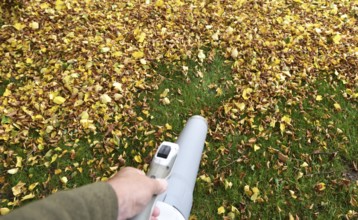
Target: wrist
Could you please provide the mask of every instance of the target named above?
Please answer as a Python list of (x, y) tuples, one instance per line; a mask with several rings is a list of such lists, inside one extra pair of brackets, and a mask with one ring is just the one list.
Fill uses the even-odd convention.
[(109, 181), (106, 183), (110, 185), (113, 190), (117, 200), (117, 216), (118, 216), (117, 220), (124, 220), (130, 217), (128, 215), (125, 210), (129, 210), (130, 207), (126, 207), (128, 204), (129, 203), (125, 201), (125, 197), (119, 188), (118, 183), (113, 182), (109, 180)]

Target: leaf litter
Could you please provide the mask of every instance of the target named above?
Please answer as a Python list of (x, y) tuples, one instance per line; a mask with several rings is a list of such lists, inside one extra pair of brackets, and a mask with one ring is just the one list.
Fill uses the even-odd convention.
[[(49, 166), (59, 158), (69, 155), (75, 159), (76, 150), (68, 151), (57, 146), (64, 140), (76, 147), (81, 138), (96, 134), (106, 134), (102, 139), (105, 153), (110, 157), (116, 148), (128, 149), (128, 140), (123, 137), (137, 138), (138, 132), (143, 131), (144, 136), (154, 135), (159, 138), (165, 131), (171, 133), (171, 125), (155, 126), (150, 123), (151, 110), (146, 100), (138, 101), (140, 92), (155, 90), (158, 86), (152, 79), (158, 77), (154, 66), (160, 62), (181, 66), (187, 72), (184, 60), (191, 59), (201, 63), (210, 62), (212, 51), (220, 51), (232, 68), (233, 83), (236, 89), (235, 94), (212, 112), (202, 112), (210, 121), (210, 136), (216, 141), (224, 141), (223, 132), (230, 134), (254, 134), (258, 137), (269, 137), (269, 129), (278, 128), (282, 137), (294, 137), (298, 129), (291, 121), (290, 111), (281, 112), (278, 106), (280, 99), (284, 99), (288, 108), (300, 108), (304, 100), (312, 96), (307, 88), (325, 76), (330, 84), (343, 83), (345, 87), (344, 95), (346, 100), (357, 102), (358, 37), (357, 22), (358, 6), (356, 1), (332, 1), (318, 0), (313, 2), (301, 0), (288, 1), (252, 1), (248, 0), (210, 1), (185, 1), (177, 0), (161, 1), (99, 1), (89, 0), (23, 1), (1, 1), (0, 40), (0, 78), (2, 87), (0, 91), (0, 152), (2, 156), (0, 181), (3, 185), (0, 194), (11, 186), (14, 199), (6, 201), (8, 207), (19, 205), (21, 201), (33, 198), (42, 192), (31, 192), (39, 183), (26, 184), (20, 181), (10, 186), (8, 182), (9, 176), (15, 175), (25, 167), (43, 163)], [(246, 185), (244, 192), (251, 201), (266, 201), (258, 187)], [(143, 147), (132, 151), (134, 160), (140, 164), (147, 160), (141, 154), (145, 147), (155, 147), (153, 141), (144, 138)], [(284, 147), (279, 150), (272, 150), (283, 164), (293, 159), (289, 149)], [(300, 178), (311, 167), (309, 157), (302, 157), (297, 166)], [(167, 89), (161, 96), (161, 105), (171, 105), (168, 95), (172, 91)], [(320, 182), (313, 186), (319, 193), (329, 188), (326, 183)], [(27, 157), (20, 156), (9, 146), (21, 146)], [(314, 102), (322, 102), (329, 97), (315, 92)], [(116, 167), (124, 161), (121, 155), (119, 160), (109, 160), (111, 167)], [(238, 214), (236, 206), (227, 206), (229, 216)], [(254, 122), (260, 115), (268, 115), (258, 127)], [(345, 109), (335, 101), (331, 108), (338, 112)], [(99, 167), (104, 163), (95, 159), (86, 161), (87, 165), (94, 163)], [(64, 185), (71, 182), (71, 178), (61, 175), (60, 180)], [(69, 170), (81, 169), (83, 162), (65, 168)], [(256, 151), (260, 152), (262, 146), (254, 143), (248, 143)], [(217, 214), (225, 214), (225, 206), (219, 206)], [(218, 97), (222, 94), (222, 88), (214, 86)], [(316, 138), (307, 130), (306, 135), (309, 140)], [(320, 123), (316, 121), (317, 130), (324, 129)], [(90, 144), (97, 150), (98, 140)], [(1, 208), (1, 213), (8, 213), (8, 208)], [(293, 198), (298, 197), (292, 189), (290, 193)], [(141, 113), (136, 112), (136, 108), (141, 108)], [(199, 71), (198, 75), (203, 78), (203, 73)], [(48, 179), (43, 185), (47, 187)]]

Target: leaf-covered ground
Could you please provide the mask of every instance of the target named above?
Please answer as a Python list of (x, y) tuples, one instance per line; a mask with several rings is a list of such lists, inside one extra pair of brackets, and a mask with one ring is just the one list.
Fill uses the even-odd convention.
[[(133, 1), (55, 0), (5, 1), (1, 3), (0, 32), (0, 200), (2, 214), (30, 199), (43, 197), (59, 189), (75, 187), (89, 182), (108, 178), (121, 166), (130, 165), (146, 169), (156, 146), (163, 140), (174, 140), (187, 118), (192, 114), (201, 114), (208, 119), (210, 128), (196, 194), (214, 195), (214, 202), (200, 200), (201, 206), (195, 203), (193, 216), (200, 219), (269, 217), (302, 218), (320, 217), (330, 203), (325, 200), (317, 200), (312, 194), (327, 199), (333, 204), (336, 196), (328, 196), (335, 189), (345, 193), (338, 196), (344, 205), (323, 216), (354, 218), (357, 214), (357, 130), (358, 66), (358, 1), (307, 1), (303, 0), (281, 1), (246, 0), (204, 1), (157, 0)], [(332, 175), (331, 164), (340, 164), (339, 172)], [(204, 214), (200, 209), (215, 210)], [(234, 197), (224, 197), (225, 191)]]

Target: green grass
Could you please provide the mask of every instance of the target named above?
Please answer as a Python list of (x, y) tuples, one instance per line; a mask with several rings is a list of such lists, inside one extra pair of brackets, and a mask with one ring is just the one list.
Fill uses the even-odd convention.
[[(343, 217), (350, 210), (356, 209), (350, 203), (352, 197), (356, 199), (357, 189), (355, 183), (356, 179), (347, 178), (348, 173), (357, 173), (353, 169), (353, 163), (357, 164), (357, 128), (358, 114), (356, 101), (344, 99), (343, 94), (346, 88), (340, 83), (328, 83), (328, 77), (322, 77), (313, 85), (309, 89), (311, 93), (315, 92), (323, 97), (323, 101), (317, 102), (314, 95), (308, 97), (302, 101), (302, 110), (298, 105), (290, 106), (286, 104), (284, 97), (278, 102), (280, 111), (291, 116), (295, 138), (288, 135), (281, 135), (278, 127), (268, 128), (269, 138), (258, 137), (256, 143), (262, 148), (255, 152), (251, 147), (243, 145), (255, 135), (227, 134), (224, 142), (219, 142), (209, 137), (199, 175), (205, 174), (211, 178), (210, 183), (198, 179), (195, 191), (192, 215), (198, 219), (220, 219), (217, 210), (220, 206), (224, 206), (226, 210), (225, 216), (234, 216), (230, 206), (235, 206), (240, 213), (236, 212), (236, 219), (252, 218), (257, 219), (287, 219), (290, 213), (308, 219), (327, 219)], [(203, 71), (203, 78), (196, 77), (193, 72), (189, 71), (187, 79), (173, 67), (159, 66), (158, 73), (163, 76), (163, 80), (158, 89), (151, 96), (151, 113), (153, 117), (152, 123), (157, 125), (172, 124), (175, 132), (179, 132), (183, 125), (183, 121), (191, 115), (203, 112), (214, 111), (226, 100), (235, 94), (233, 87), (228, 83), (231, 79), (231, 70), (225, 66), (222, 58), (218, 57)], [(259, 188), (263, 202), (253, 202), (244, 192), (245, 185)], [(171, 89), (168, 98), (172, 101), (168, 106), (160, 103), (160, 94), (167, 88)], [(287, 162), (280, 161), (277, 154), (269, 151), (270, 147), (286, 153), (289, 159)], [(223, 96), (216, 96), (215, 91), (209, 88), (212, 83), (223, 89)], [(256, 124), (260, 126), (261, 120), (273, 112), (268, 112), (262, 115), (257, 116)], [(315, 186), (319, 183), (324, 183), (327, 187), (322, 191), (318, 191)], [(232, 187), (225, 189), (225, 180), (232, 183)], [(339, 103), (342, 111), (335, 110), (334, 103)], [(188, 61), (189, 70), (197, 64)], [(308, 168), (299, 167), (308, 160)], [(300, 171), (304, 175), (299, 179), (295, 178)], [(222, 154), (222, 145), (227, 151)], [(291, 195), (290, 191), (295, 193), (296, 199)], [(308, 132), (312, 133), (310, 137), (306, 137)], [(180, 95), (177, 90), (181, 91)]]
[[(232, 80), (230, 65), (224, 64), (224, 58), (218, 56), (208, 65), (206, 64), (201, 66), (197, 63), (191, 60), (187, 60), (185, 64), (188, 68), (188, 72), (185, 74), (181, 68), (177, 66), (172, 66), (160, 64), (157, 69), (158, 74), (161, 75), (161, 81), (158, 89), (151, 94), (146, 95), (151, 100), (150, 103), (151, 111), (153, 118), (151, 122), (155, 125), (160, 125), (162, 126), (167, 123), (173, 126), (173, 130), (178, 132), (182, 129), (183, 123), (189, 116), (202, 113), (200, 112), (210, 112), (214, 111), (226, 100), (233, 96), (235, 89), (231, 82)], [(160, 96), (166, 89), (170, 89), (167, 97), (170, 101), (170, 105), (162, 105)], [(217, 92), (217, 89), (221, 89), (223, 94), (219, 95)], [(202, 77), (197, 73), (202, 72)]]
[[(285, 98), (281, 97), (278, 102), (279, 111), (292, 117), (292, 131), (296, 137), (281, 134), (279, 127), (266, 127), (268, 137), (256, 137), (253, 132), (249, 134), (240, 134), (238, 130), (235, 134), (224, 134), (223, 141), (214, 140), (209, 134), (198, 174), (210, 177), (210, 182), (206, 182), (198, 178), (194, 194), (192, 217), (198, 219), (219, 219), (230, 216), (235, 219), (288, 219), (289, 213), (308, 219), (324, 219), (341, 218), (350, 210), (357, 209), (350, 202), (357, 199), (357, 173), (352, 166), (357, 163), (357, 123), (358, 119), (357, 102), (343, 97), (345, 89), (344, 84), (332, 82), (327, 77), (323, 77), (309, 88), (311, 94), (322, 95), (323, 99), (318, 102), (313, 95), (302, 100), (302, 107), (288, 105)], [(209, 119), (227, 101), (235, 95), (235, 89), (231, 83), (232, 79), (230, 66), (224, 63), (224, 58), (217, 56), (212, 62), (200, 65), (192, 61), (185, 62), (189, 69), (185, 76), (180, 67), (161, 64), (157, 68), (160, 84), (157, 90), (142, 92), (140, 99), (146, 98), (150, 104), (151, 123), (155, 126), (163, 126), (167, 123), (173, 127), (172, 134), (177, 135), (183, 127), (184, 121), (194, 114), (203, 114)], [(28, 186), (36, 182), (41, 183), (34, 190), (42, 195), (47, 195), (56, 189), (60, 190), (79, 186), (90, 183), (101, 177), (110, 177), (109, 166), (118, 162), (118, 156), (124, 154), (128, 155), (124, 165), (142, 167), (130, 159), (137, 152), (142, 151), (144, 157), (155, 150), (154, 148), (142, 149), (143, 143), (150, 140), (156, 141), (154, 136), (145, 137), (142, 132), (135, 132), (136, 138), (128, 137), (120, 139), (122, 147), (126, 142), (131, 146), (126, 149), (115, 148), (109, 155), (103, 148), (103, 134), (90, 135), (88, 139), (84, 137), (76, 143), (72, 140), (60, 144), (57, 150), (45, 147), (41, 153), (45, 156), (29, 167), (23, 167), (21, 171), (11, 176), (7, 187), (2, 187), (0, 195), (11, 200), (11, 187), (22, 181)], [(262, 202), (252, 201), (244, 192), (245, 185), (259, 188)], [(255, 125), (262, 125), (262, 120), (274, 113), (270, 110), (255, 117)], [(19, 157), (27, 158), (27, 150), (17, 146), (10, 146)], [(161, 95), (165, 89), (170, 89), (167, 97), (171, 102), (167, 105), (163, 105)], [(281, 161), (278, 154), (269, 149), (275, 149), (285, 154), (290, 159), (285, 162)], [(261, 147), (256, 152), (248, 142), (251, 138), (257, 138), (256, 144)], [(315, 188), (318, 183), (324, 183), (327, 188), (320, 192)], [(0, 85), (0, 94), (4, 92), (8, 81), (4, 81)], [(53, 154), (59, 155), (57, 159), (47, 167), (43, 164), (51, 162)], [(217, 214), (217, 209), (222, 206), (227, 210), (224, 214)], [(63, 184), (59, 179), (65, 175), (68, 179), (68, 184)], [(342, 110), (338, 111), (333, 105), (338, 102)], [(300, 167), (304, 162), (308, 162), (308, 168)], [(301, 171), (303, 175), (300, 179), (295, 178)], [(231, 187), (225, 188), (225, 183), (232, 183)], [(220, 96), (217, 91), (219, 87), (223, 91)], [(55, 170), (62, 170), (60, 174), (55, 175)], [(77, 168), (76, 164), (83, 169), (81, 173)], [(4, 155), (0, 155), (1, 160), (7, 159)], [(290, 191), (295, 193), (296, 199), (291, 195)], [(231, 211), (232, 207), (236, 207), (238, 211)], [(196, 73), (202, 71), (202, 78)], [(71, 149), (76, 153), (71, 157)]]

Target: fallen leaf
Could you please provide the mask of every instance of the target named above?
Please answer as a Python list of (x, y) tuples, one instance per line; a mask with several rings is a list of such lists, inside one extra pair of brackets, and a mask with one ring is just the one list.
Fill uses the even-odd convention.
[(249, 96), (252, 92), (253, 90), (250, 88), (246, 88), (243, 90), (242, 97), (245, 99), (243, 100), (248, 100), (250, 96)]
[(318, 191), (322, 191), (326, 189), (326, 184), (322, 182), (319, 183), (315, 185), (315, 189)]
[(225, 213), (225, 208), (222, 206), (220, 206), (217, 211), (218, 214), (220, 215)]
[(29, 192), (30, 191), (31, 191), (36, 188), (37, 185), (38, 187), (39, 182), (36, 182), (32, 184), (28, 187)]
[(63, 104), (66, 100), (66, 99), (60, 96), (56, 96), (53, 100), (54, 103), (59, 105)]
[(23, 183), (25, 182), (19, 181), (15, 186), (11, 188), (14, 196), (17, 196), (21, 194), (21, 192), (22, 194), (24, 190), (24, 186), (27, 184)]
[(5, 207), (6, 208), (0, 208), (0, 215), (5, 215), (9, 213), (10, 211), (10, 209), (9, 209)]
[(140, 155), (136, 155), (135, 157), (134, 155), (134, 160), (138, 163), (142, 163), (142, 159)]
[(137, 59), (143, 58), (144, 57), (144, 53), (141, 51), (137, 51), (133, 53), (132, 52), (132, 56)]
[(34, 198), (35, 196), (35, 194), (31, 193), (27, 195), (26, 195), (23, 197), (22, 197), (20, 201), (28, 200)]
[(317, 95), (316, 97), (316, 101), (322, 101), (322, 96), (321, 95)]
[(14, 169), (9, 169), (7, 172), (7, 173), (12, 174), (12, 175), (17, 173), (19, 169), (20, 168), (12, 168)]
[(167, 96), (170, 90), (168, 88), (164, 90), (160, 95), (160, 97), (164, 98), (165, 97)]
[(63, 184), (67, 184), (68, 181), (67, 177), (63, 176), (65, 177), (61, 177), (60, 179)]
[(206, 57), (206, 56), (203, 51), (204, 50), (199, 50), (198, 57), (201, 62), (203, 62), (203, 61)]
[(106, 94), (104, 94), (100, 96), (100, 99), (103, 104), (106, 104), (111, 102), (113, 100)]
[(337, 111), (341, 111), (342, 110), (340, 104), (336, 103), (334, 103), (334, 106)]

